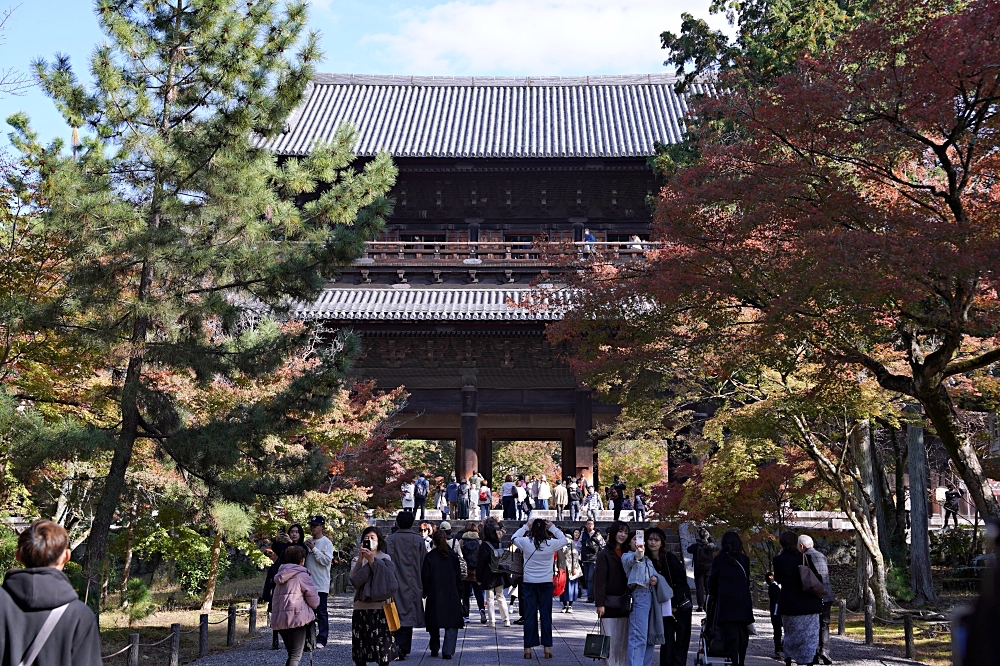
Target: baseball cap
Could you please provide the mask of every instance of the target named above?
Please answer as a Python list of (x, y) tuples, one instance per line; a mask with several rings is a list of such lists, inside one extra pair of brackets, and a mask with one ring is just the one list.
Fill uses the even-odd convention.
[(311, 527), (320, 526), (325, 526), (325, 521), (326, 523), (324, 516), (317, 515), (310, 518), (309, 524)]
[(442, 521), (439, 525), (438, 527), (440, 530), (447, 531), (451, 529), (451, 525), (450, 522), (446, 521)]

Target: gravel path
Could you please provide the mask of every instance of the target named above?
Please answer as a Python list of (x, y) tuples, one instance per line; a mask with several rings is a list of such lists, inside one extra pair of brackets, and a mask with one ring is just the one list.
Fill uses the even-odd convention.
[[(479, 623), (473, 602), (474, 622), (460, 632), (457, 652), (451, 666), (491, 666), (524, 664), (521, 627), (516, 625), (509, 628), (489, 628)], [(558, 603), (554, 609), (554, 660), (542, 660), (541, 650), (536, 648), (536, 661), (545, 666), (594, 666), (594, 662), (582, 654), (585, 635), (593, 629), (596, 619), (594, 606), (577, 602), (572, 615), (559, 613)], [(350, 650), (351, 598), (344, 595), (330, 598), (330, 635), (327, 647), (315, 653), (313, 663), (318, 666), (352, 666)], [(258, 638), (248, 641), (239, 647), (195, 662), (200, 666), (283, 666), (287, 657), (284, 649), (272, 651), (270, 631)], [(901, 658), (888, 651), (845, 638), (834, 637), (830, 652), (836, 664), (846, 666), (909, 666), (920, 663)], [(752, 636), (747, 661), (748, 666), (780, 666), (771, 658), (772, 640), (771, 628), (766, 613), (761, 613), (756, 624), (758, 635)], [(431, 658), (427, 649), (428, 633), (418, 628), (413, 636), (413, 652), (405, 661), (412, 666), (442, 666), (443, 660)], [(688, 664), (693, 665), (698, 646), (698, 629), (703, 614), (696, 613)], [(310, 663), (308, 653), (302, 662), (302, 666)], [(712, 659), (712, 665), (723, 664), (720, 659)]]

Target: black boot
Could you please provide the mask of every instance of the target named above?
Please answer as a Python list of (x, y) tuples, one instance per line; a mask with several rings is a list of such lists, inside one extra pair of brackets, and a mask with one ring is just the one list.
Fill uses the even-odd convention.
[(272, 631), (272, 649), (275, 650), (281, 649), (279, 647), (279, 635), (277, 631)]

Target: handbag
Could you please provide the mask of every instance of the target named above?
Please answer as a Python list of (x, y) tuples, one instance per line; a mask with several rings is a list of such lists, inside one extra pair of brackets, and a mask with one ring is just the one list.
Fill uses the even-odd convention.
[(826, 591), (823, 582), (807, 563), (807, 556), (803, 552), (803, 564), (798, 566), (799, 574), (802, 588), (805, 593), (821, 598), (825, 597)]
[(386, 617), (389, 632), (391, 633), (400, 630), (401, 625), (397, 607), (393, 599), (389, 598), (383, 605), (383, 611)]
[(562, 595), (566, 588), (567, 582), (567, 574), (565, 570), (559, 569), (553, 577), (553, 597), (558, 597)]
[(590, 633), (585, 636), (584, 656), (596, 660), (600, 659), (605, 660), (609, 658), (610, 654), (610, 636), (604, 634), (599, 619), (594, 629), (596, 633)]
[(632, 600), (631, 593), (629, 592), (622, 595), (606, 595), (605, 600), (605, 607), (615, 609), (626, 615), (630, 613), (632, 608)]
[(524, 564), (524, 560), (523, 553), (519, 548), (505, 550), (502, 554), (499, 561), (499, 568), (503, 571), (517, 577), (523, 576)]

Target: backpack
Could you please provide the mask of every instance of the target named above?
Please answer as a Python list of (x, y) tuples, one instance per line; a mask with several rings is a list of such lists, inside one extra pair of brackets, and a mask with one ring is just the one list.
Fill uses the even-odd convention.
[(429, 483), (424, 479), (418, 479), (415, 484), (415, 494), (417, 498), (426, 498), (428, 493)]
[(463, 539), (461, 545), (461, 552), (467, 566), (467, 571), (472, 572), (470, 575), (474, 575), (478, 560), (478, 555), (480, 544), (479, 539)]
[(506, 573), (502, 568), (501, 570), (500, 562), (504, 549), (490, 546), (489, 567), (490, 573), (499, 575), (499, 574)]
[(490, 494), (485, 487), (480, 489), (479, 494), (479, 501), (484, 502), (490, 500)]
[(575, 484), (571, 484), (567, 490), (568, 494), (568, 499), (572, 502), (576, 501), (580, 501), (579, 490)]

